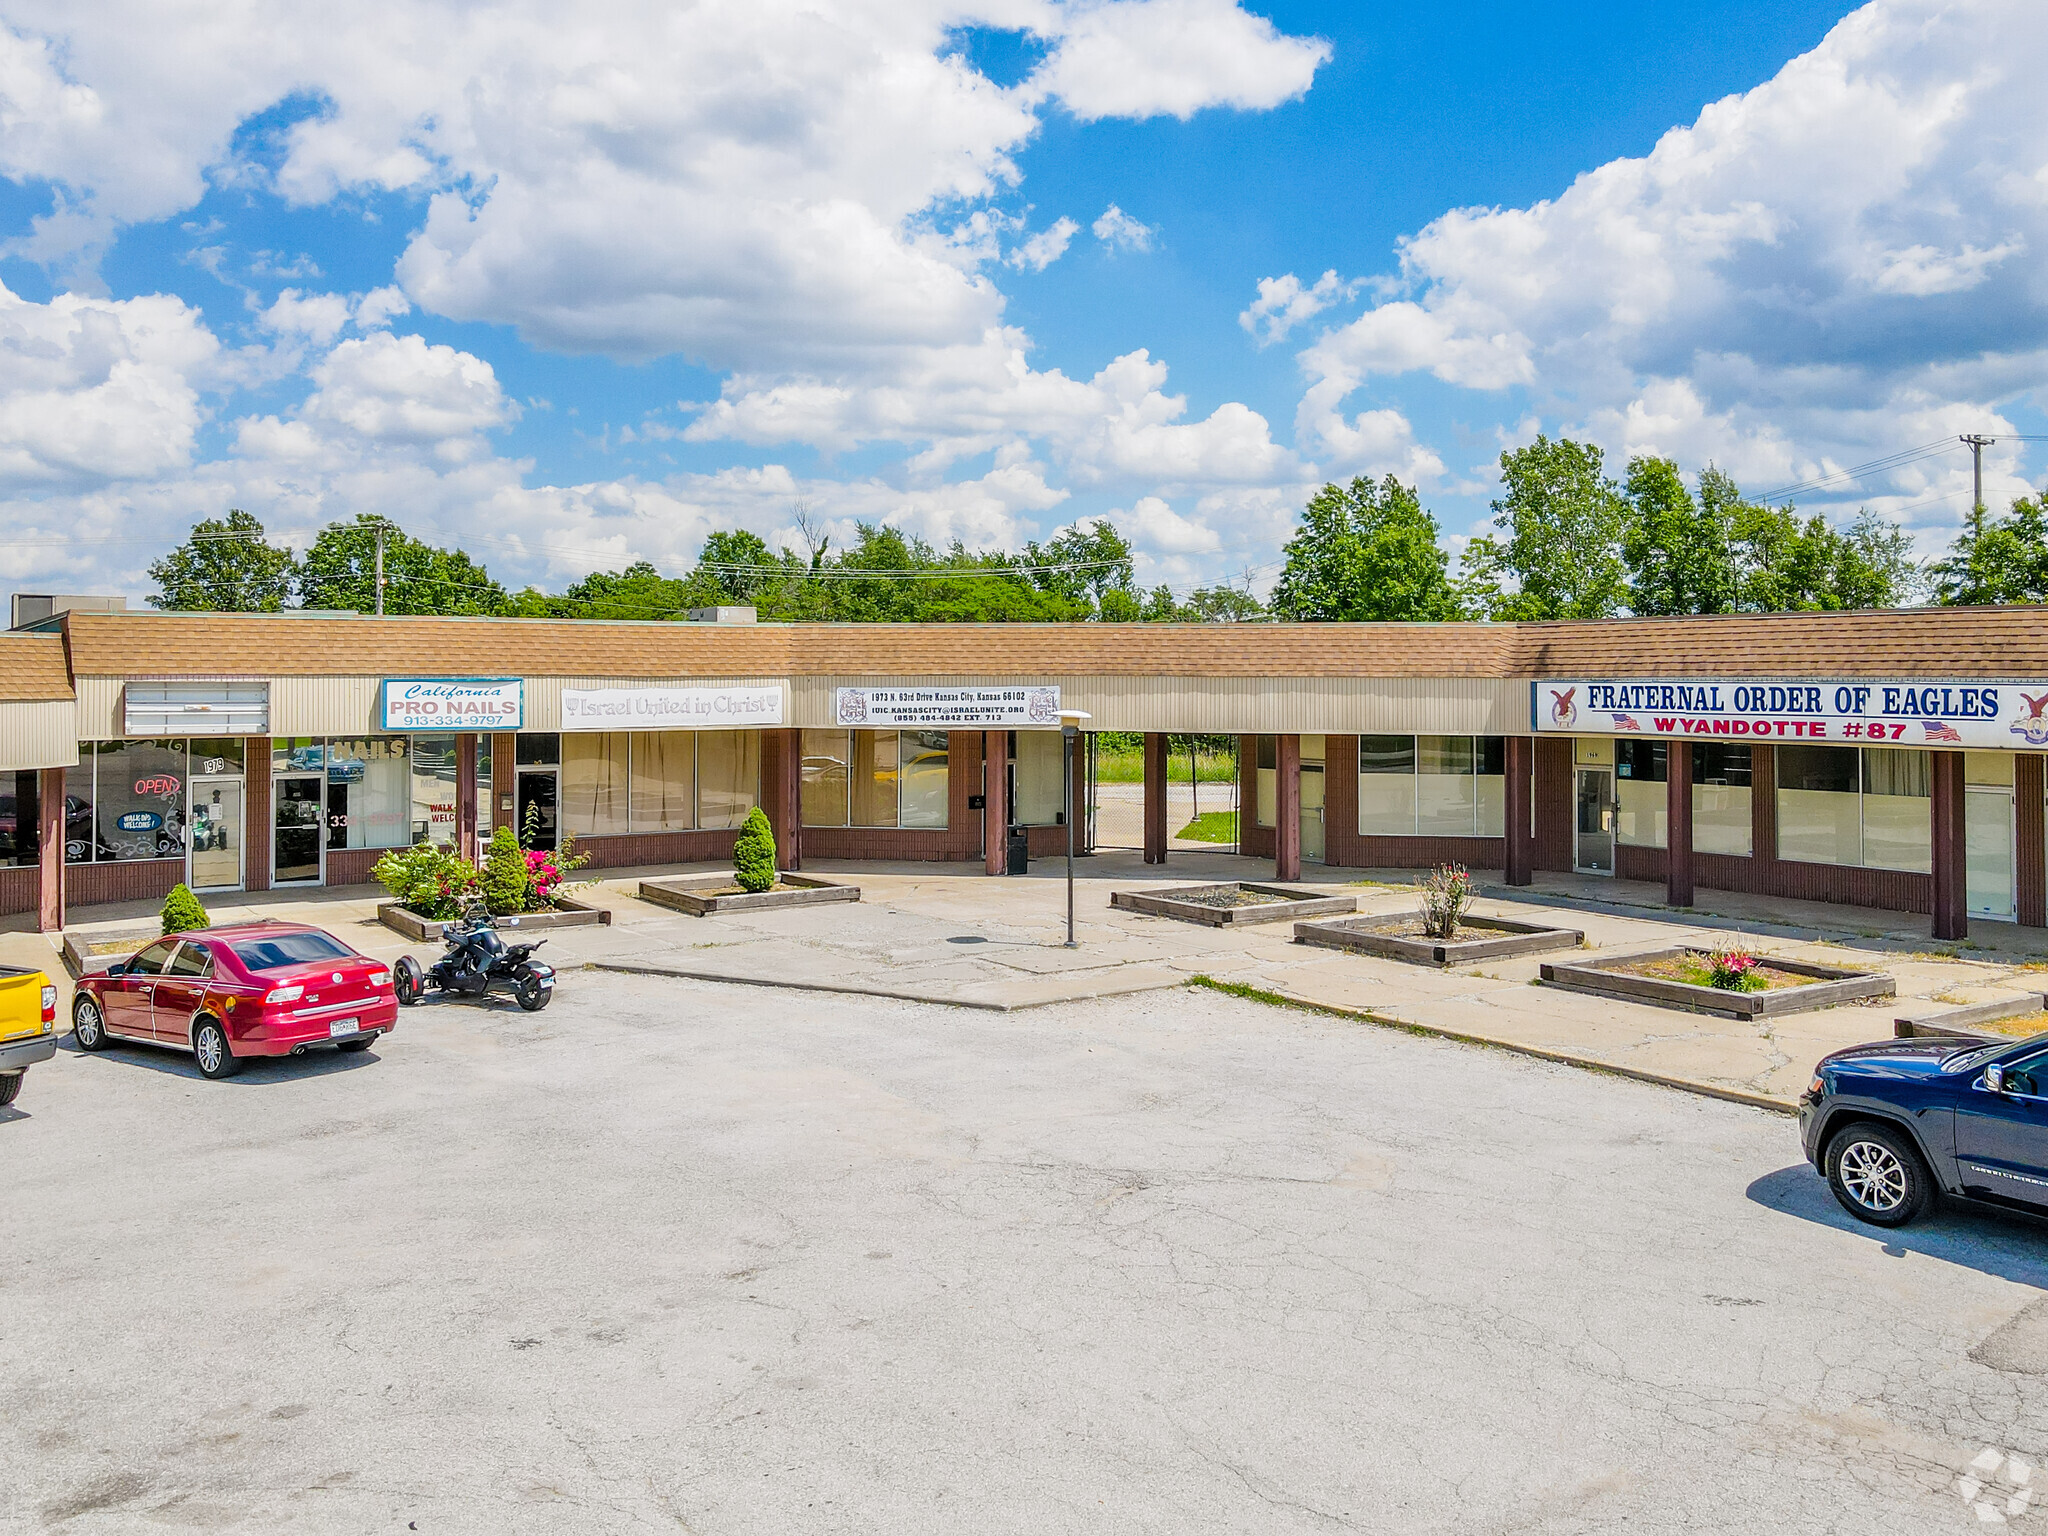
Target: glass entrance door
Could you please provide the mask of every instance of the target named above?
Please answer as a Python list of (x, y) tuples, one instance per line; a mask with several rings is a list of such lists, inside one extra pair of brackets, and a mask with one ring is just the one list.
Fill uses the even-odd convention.
[(1574, 852), (1574, 867), (1579, 872), (1609, 875), (1614, 874), (1615, 820), (1616, 805), (1613, 772), (1609, 768), (1577, 768)]
[(523, 841), (530, 824), (536, 829), (529, 845), (535, 849), (554, 850), (557, 842), (557, 771), (553, 769), (520, 769), (517, 778), (517, 805), (515, 830)]
[(1300, 832), (1301, 856), (1304, 862), (1325, 863), (1326, 836), (1325, 807), (1325, 775), (1323, 763), (1303, 762), (1300, 767)]
[(273, 824), (273, 885), (321, 883), (324, 875), (325, 773), (314, 775), (279, 776), (273, 780), (274, 811)]
[(1967, 872), (1967, 905), (1970, 916), (2007, 920), (2016, 920), (2016, 895), (2014, 873), (2015, 820), (2013, 791), (2003, 788), (1971, 787), (1966, 788), (1965, 813), (1965, 848)]
[(198, 779), (191, 780), (191, 807), (189, 817), (188, 883), (194, 891), (231, 890), (243, 886), (243, 781), (239, 779)]

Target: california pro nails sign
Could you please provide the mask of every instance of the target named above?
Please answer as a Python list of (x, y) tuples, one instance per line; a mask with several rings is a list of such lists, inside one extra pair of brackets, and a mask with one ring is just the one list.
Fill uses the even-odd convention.
[(523, 681), (519, 679), (390, 679), (383, 681), (382, 728), (387, 731), (487, 731), (519, 729), (523, 724)]
[(1853, 679), (1788, 682), (1717, 680), (1650, 681), (1584, 679), (1533, 683), (1532, 713), (1537, 731), (1576, 734), (1738, 738), (1914, 747), (2038, 750), (2048, 745), (2048, 683), (1970, 683)]

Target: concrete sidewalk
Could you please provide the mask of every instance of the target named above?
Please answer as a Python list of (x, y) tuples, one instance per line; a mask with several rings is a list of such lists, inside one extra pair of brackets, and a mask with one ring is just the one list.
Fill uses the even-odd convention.
[[(806, 869), (859, 883), (861, 904), (695, 919), (638, 901), (638, 878), (678, 872), (673, 868), (610, 872), (586, 894), (615, 914), (612, 926), (552, 932), (546, 953), (556, 964), (736, 983), (822, 998), (834, 993), (898, 998), (1001, 1011), (1178, 986), (1201, 974), (1311, 1004), (1784, 1109), (1793, 1103), (1819, 1057), (1844, 1045), (1890, 1034), (1892, 1017), (2048, 987), (2048, 935), (1998, 924), (1971, 949), (1933, 945), (1901, 914), (1871, 914), (1813, 903), (1769, 902), (1770, 923), (1744, 914), (1676, 913), (1611, 899), (1635, 894), (1612, 885), (1585, 894), (1565, 886), (1482, 898), (1479, 913), (1568, 923), (1586, 932), (1589, 948), (1608, 953), (1734, 938), (1763, 953), (1884, 969), (1898, 980), (1899, 999), (1746, 1023), (1536, 986), (1540, 956), (1443, 971), (1293, 944), (1291, 923), (1225, 931), (1110, 908), (1112, 889), (1226, 879), (1271, 880), (1270, 864), (1211, 851), (1176, 852), (1169, 866), (1145, 866), (1134, 852), (1112, 851), (1077, 863), (1077, 949), (1066, 950), (1063, 866), (1043, 860), (1028, 878), (991, 879), (966, 865), (807, 862)], [(213, 904), (216, 922), (266, 916), (322, 923), (370, 954), (429, 953), (376, 923), (374, 889), (262, 894)], [(1379, 872), (1377, 880), (1313, 882), (1313, 889), (1356, 895), (1367, 914), (1413, 909), (1412, 872)], [(48, 938), (19, 931), (0, 934), (0, 959), (44, 965), (69, 989)], [(90, 932), (148, 926), (153, 906), (96, 913)]]

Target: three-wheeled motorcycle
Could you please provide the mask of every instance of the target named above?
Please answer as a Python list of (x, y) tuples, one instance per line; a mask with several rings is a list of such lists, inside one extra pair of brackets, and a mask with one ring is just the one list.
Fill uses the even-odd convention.
[[(506, 944), (483, 902), (471, 903), (461, 920), (443, 929), (445, 952), (432, 966), (424, 968), (410, 955), (400, 957), (394, 967), (393, 986), (400, 1005), (415, 1006), (430, 988), (457, 996), (487, 998), (493, 991), (509, 994), (524, 1011), (539, 1011), (551, 1001), (555, 985), (554, 968), (531, 957), (545, 940)], [(518, 917), (505, 919), (506, 925), (517, 925)]]

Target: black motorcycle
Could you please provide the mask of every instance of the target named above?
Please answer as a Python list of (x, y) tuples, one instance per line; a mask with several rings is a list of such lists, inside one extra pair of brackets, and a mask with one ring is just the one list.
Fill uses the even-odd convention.
[(449, 924), (443, 931), (446, 953), (425, 970), (411, 955), (402, 956), (394, 968), (394, 989), (401, 1006), (417, 1005), (429, 987), (457, 996), (486, 997), (493, 990), (510, 994), (524, 1011), (537, 1011), (547, 1006), (555, 986), (555, 969), (530, 957), (545, 940), (506, 945), (486, 909), (478, 903), (467, 911), (462, 921)]

